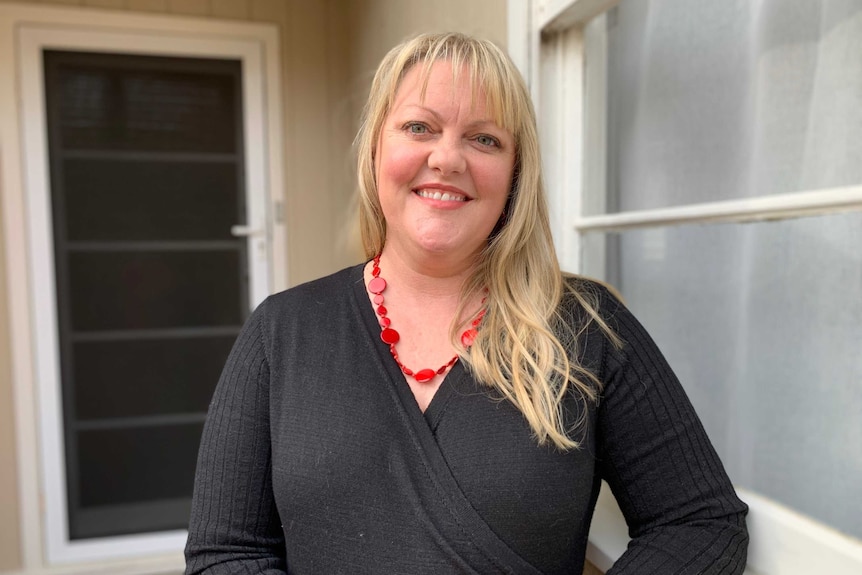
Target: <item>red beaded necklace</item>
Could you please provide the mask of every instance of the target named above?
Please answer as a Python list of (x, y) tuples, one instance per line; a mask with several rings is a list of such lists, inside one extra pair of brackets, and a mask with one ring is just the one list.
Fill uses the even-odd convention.
[[(368, 291), (374, 294), (373, 299), (381, 328), (381, 340), (388, 345), (391, 355), (403, 373), (408, 376), (412, 376), (418, 383), (426, 383), (432, 380), (435, 376), (444, 374), (459, 360), (457, 355), (436, 370), (427, 368), (415, 372), (404, 365), (400, 360), (395, 346), (400, 339), (400, 334), (391, 327), (391, 320), (387, 317), (387, 310), (384, 304), (383, 293), (387, 286), (386, 280), (380, 276), (380, 253), (373, 259), (372, 278), (368, 284)], [(484, 307), (472, 322), (470, 327), (461, 334), (461, 343), (468, 349), (473, 343), (478, 333), (477, 329), (485, 313)], [(483, 296), (482, 305), (487, 300)]]

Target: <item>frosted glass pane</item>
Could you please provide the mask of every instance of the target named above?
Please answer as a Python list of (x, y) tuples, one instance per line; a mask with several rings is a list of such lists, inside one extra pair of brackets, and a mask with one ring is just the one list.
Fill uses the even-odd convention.
[(620, 288), (629, 305), (658, 343), (692, 399), (734, 482), (779, 501), (861, 539), (862, 519), (857, 503), (862, 501), (862, 214), (854, 213), (765, 223), (689, 226), (633, 231), (605, 237), (608, 247), (608, 278)]
[(739, 0), (720, 2), (713, 0), (652, 0), (648, 2), (624, 2), (592, 26), (607, 26), (607, 179), (609, 191), (604, 208), (609, 212), (646, 209), (862, 184), (862, 3), (857, 0)]

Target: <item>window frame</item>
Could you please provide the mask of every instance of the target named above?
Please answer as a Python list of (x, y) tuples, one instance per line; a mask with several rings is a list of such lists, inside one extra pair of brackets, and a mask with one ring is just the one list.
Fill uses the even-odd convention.
[(42, 49), (111, 51), (138, 54), (239, 59), (242, 63), (243, 118), (246, 161), (247, 213), (249, 225), (234, 233), (247, 236), (250, 273), (249, 306), (250, 310), (269, 293), (287, 288), (286, 229), (281, 217), (284, 183), (278, 29), (273, 25), (132, 14), (117, 14), (70, 9), (9, 5), (0, 7), (0, 77), (12, 79), (0, 91), (0, 135), (7, 146), (0, 150), (0, 191), (3, 195), (4, 241), (8, 273), (13, 385), (15, 394), (16, 432), (23, 571), (50, 569), (65, 565), (64, 573), (92, 573), (94, 564), (112, 562), (121, 572), (155, 572), (182, 569), (186, 530), (72, 541), (68, 537), (55, 301), (44, 96)]
[[(585, 24), (626, 0), (509, 0), (509, 40), (512, 56), (527, 81), (536, 105), (554, 239), (562, 269), (585, 274), (584, 260), (604, 262), (604, 257), (584, 257), (583, 249), (604, 253), (603, 240), (581, 241), (586, 233), (699, 223), (735, 223), (862, 211), (862, 186), (811, 190), (744, 199), (691, 204), (667, 208), (594, 215), (599, 212), (589, 207), (605, 202), (604, 157), (585, 163), (585, 149), (605, 150), (604, 115), (604, 94), (592, 93), (585, 86), (601, 85), (606, 70), (583, 58), (587, 47), (593, 52), (605, 49), (607, 39), (585, 34)], [(854, 573), (862, 572), (862, 542), (750, 490), (738, 489), (741, 498), (749, 504), (748, 525), (751, 537), (747, 574), (806, 575), (813, 572)], [(599, 499), (590, 532), (587, 558), (600, 569), (607, 570), (626, 549), (628, 527), (606, 485)], [(602, 274), (604, 270), (590, 267), (589, 275)]]

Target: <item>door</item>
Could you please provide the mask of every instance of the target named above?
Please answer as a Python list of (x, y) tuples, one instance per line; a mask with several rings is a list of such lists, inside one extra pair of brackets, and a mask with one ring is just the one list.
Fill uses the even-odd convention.
[(232, 226), (247, 227), (241, 63), (237, 60), (152, 56), (47, 50), (44, 54), (46, 102), (68, 524), (69, 540), (186, 528), (198, 443), (211, 392), (232, 344), (249, 311), (249, 265), (245, 238), (231, 235)]

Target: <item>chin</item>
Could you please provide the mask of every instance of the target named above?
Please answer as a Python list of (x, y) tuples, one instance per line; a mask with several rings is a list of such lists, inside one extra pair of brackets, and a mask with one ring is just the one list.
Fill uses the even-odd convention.
[(479, 253), (488, 242), (473, 234), (466, 237), (456, 229), (448, 228), (415, 236), (415, 244), (427, 253), (443, 256), (461, 255), (465, 257)]
[(439, 241), (421, 241), (417, 244), (425, 251), (433, 254), (444, 255), (449, 254), (459, 250), (461, 247), (448, 240), (443, 240)]

